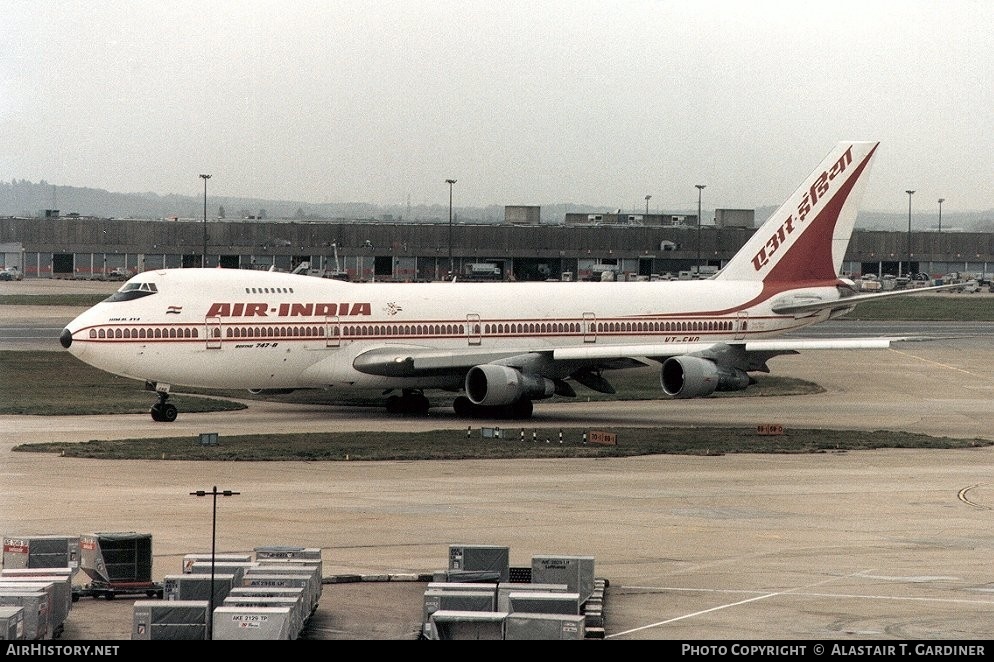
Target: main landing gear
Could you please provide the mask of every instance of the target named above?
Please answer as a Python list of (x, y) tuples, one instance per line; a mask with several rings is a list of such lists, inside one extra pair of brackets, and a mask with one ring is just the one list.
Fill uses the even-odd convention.
[(427, 414), (430, 407), (430, 402), (422, 392), (405, 388), (401, 396), (393, 395), (389, 396), (386, 401), (387, 412), (412, 415), (423, 415)]
[(508, 405), (494, 406), (485, 406), (473, 404), (467, 396), (458, 396), (453, 402), (453, 409), (457, 416), (469, 418), (527, 419), (531, 417), (533, 412), (533, 404), (531, 399), (522, 398)]
[(150, 413), (153, 420), (157, 422), (172, 422), (176, 420), (178, 414), (178, 410), (176, 406), (167, 402), (169, 395), (168, 391), (157, 391), (158, 401), (150, 407)]

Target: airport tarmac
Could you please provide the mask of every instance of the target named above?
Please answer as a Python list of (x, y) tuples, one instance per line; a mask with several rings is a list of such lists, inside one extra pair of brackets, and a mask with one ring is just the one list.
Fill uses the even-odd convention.
[[(216, 430), (223, 435), (249, 431), (466, 428), (467, 421), (441, 411), (423, 419), (397, 418), (366, 409), (254, 403), (247, 411), (181, 415), (174, 424), (155, 424), (148, 416), (0, 417), (0, 530), (4, 535), (132, 530), (153, 533), (154, 576), (176, 573), (184, 553), (210, 551), (211, 505), (188, 493), (214, 486), (241, 494), (217, 500), (217, 552), (244, 552), (263, 545), (297, 545), (322, 548), (325, 576), (402, 577), (445, 569), (449, 544), (508, 545), (512, 565), (529, 565), (533, 554), (593, 555), (596, 575), (609, 581), (604, 604), (606, 640), (989, 640), (994, 634), (994, 574), (989, 561), (994, 542), (993, 447), (953, 450), (889, 450), (788, 455), (658, 456), (593, 460), (217, 463), (173, 461), (104, 461), (10, 452), (17, 443), (182, 434)], [(900, 343), (890, 350), (803, 353), (771, 360), (774, 373), (818, 382), (827, 392), (804, 396), (538, 405), (531, 426), (612, 430), (634, 425), (697, 426), (779, 424), (789, 431), (815, 427), (906, 430), (964, 438), (994, 438), (994, 354), (983, 336), (924, 343)], [(310, 639), (414, 639), (421, 623), (423, 582), (367, 582), (327, 584)], [(132, 600), (83, 600), (74, 605), (64, 639), (129, 639)]]

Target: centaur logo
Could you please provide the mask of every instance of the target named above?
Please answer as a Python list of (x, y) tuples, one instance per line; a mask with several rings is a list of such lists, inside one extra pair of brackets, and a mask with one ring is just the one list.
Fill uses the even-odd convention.
[(206, 317), (263, 317), (271, 315), (282, 317), (301, 317), (350, 316), (371, 315), (371, 304), (367, 302), (319, 303), (281, 303), (277, 305), (271, 305), (267, 303), (219, 303), (212, 303)]
[(770, 259), (787, 240), (788, 236), (798, 229), (810, 213), (813, 207), (829, 190), (829, 183), (844, 172), (852, 160), (852, 146), (840, 158), (829, 170), (823, 172), (805, 193), (797, 209), (797, 221), (792, 214), (781, 224), (761, 249), (756, 253), (752, 259), (755, 271), (759, 271), (768, 264)]

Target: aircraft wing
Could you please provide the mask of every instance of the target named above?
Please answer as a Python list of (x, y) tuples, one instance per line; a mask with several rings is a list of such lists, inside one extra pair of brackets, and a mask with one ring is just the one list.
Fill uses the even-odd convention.
[(625, 368), (659, 362), (674, 356), (693, 355), (717, 359), (724, 363), (739, 365), (744, 369), (763, 369), (766, 360), (776, 355), (796, 353), (801, 350), (886, 349), (893, 342), (907, 339), (902, 337), (881, 337), (877, 338), (816, 339), (777, 339), (748, 341), (739, 343), (705, 342), (651, 344), (594, 344), (577, 347), (502, 350), (498, 349), (472, 348), (444, 350), (414, 346), (384, 346), (369, 350), (357, 356), (352, 365), (358, 370), (368, 374), (398, 377), (411, 377), (462, 372), (481, 364), (495, 363), (519, 367), (525, 363), (548, 372), (562, 372), (548, 369), (559, 363), (568, 373), (580, 366), (595, 366), (606, 369)]
[(884, 349), (889, 347), (891, 342), (906, 339), (897, 337), (868, 338), (814, 339), (779, 339), (746, 341), (739, 343), (670, 343), (651, 345), (606, 345), (564, 348), (553, 351), (553, 358), (557, 360), (599, 359), (627, 357), (645, 357), (656, 360), (664, 359), (672, 356), (704, 354), (726, 347), (736, 348), (745, 352), (795, 353), (802, 350), (869, 349)]

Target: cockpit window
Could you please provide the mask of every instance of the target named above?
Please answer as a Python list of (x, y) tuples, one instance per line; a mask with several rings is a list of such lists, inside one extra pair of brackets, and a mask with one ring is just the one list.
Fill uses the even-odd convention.
[(116, 292), (105, 300), (105, 302), (115, 302), (133, 300), (157, 293), (157, 288), (155, 284), (151, 282), (136, 282), (132, 281), (125, 284)]

